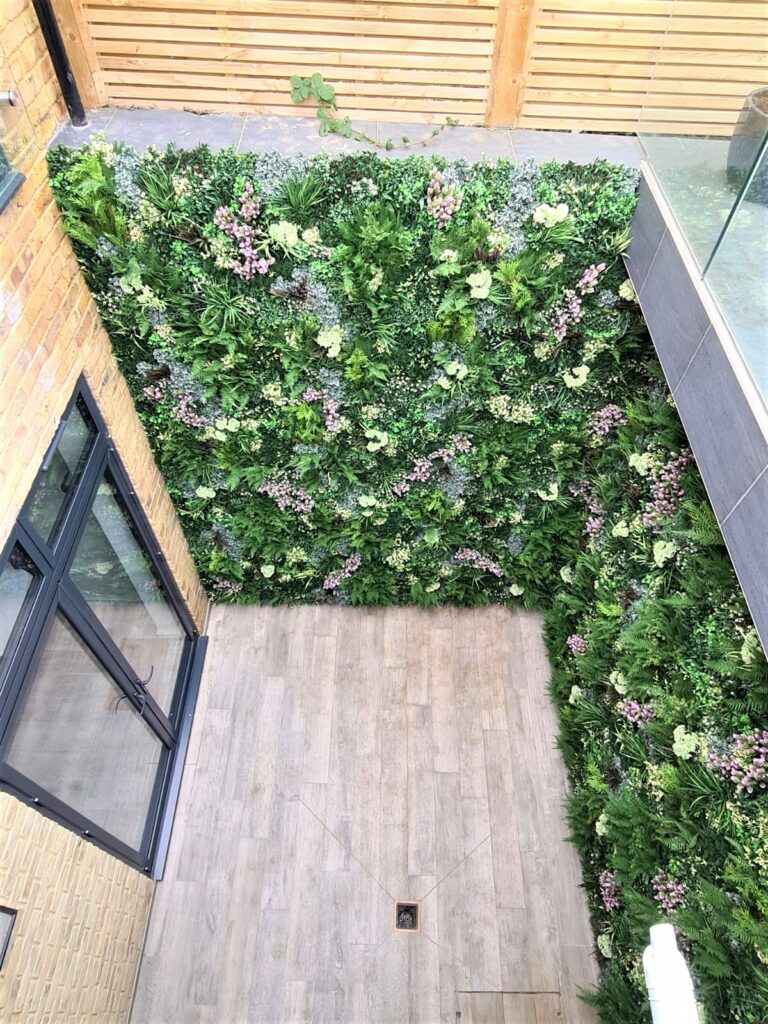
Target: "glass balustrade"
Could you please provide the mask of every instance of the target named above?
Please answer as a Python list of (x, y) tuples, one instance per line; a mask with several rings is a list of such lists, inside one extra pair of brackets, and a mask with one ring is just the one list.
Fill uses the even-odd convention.
[[(732, 0), (720, 6), (727, 9), (728, 34), (701, 34), (706, 27), (690, 17), (690, 4), (682, 0), (672, 0), (658, 28), (657, 44), (652, 52), (652, 72), (644, 93), (638, 132), (648, 162), (691, 251), (702, 278), (711, 293), (764, 400), (768, 401), (768, 12), (756, 18), (754, 6)], [(696, 44), (710, 49), (691, 51), (695, 32)]]

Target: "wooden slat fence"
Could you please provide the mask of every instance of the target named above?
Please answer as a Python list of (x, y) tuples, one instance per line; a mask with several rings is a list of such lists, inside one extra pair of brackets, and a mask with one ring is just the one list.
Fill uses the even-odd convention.
[(275, 114), (296, 114), (288, 82), (291, 75), (320, 72), (336, 86), (345, 111), (357, 118), (376, 120), (443, 120), (448, 114), (468, 123), (482, 122), (485, 118), (495, 34), (498, 0), (415, 0), (388, 0), (376, 4), (357, 0), (183, 0), (84, 0), (82, 7), (90, 32), (109, 102), (119, 105), (185, 106), (195, 109), (248, 109)]
[(697, 0), (539, 0), (536, 6), (527, 52), (523, 100), (517, 123), (519, 127), (621, 132), (645, 131), (730, 135), (745, 95), (755, 86), (768, 83), (768, 3), (743, 0), (704, 3)]
[(319, 71), (336, 86), (342, 111), (362, 120), (443, 121), (447, 115), (466, 123), (617, 132), (651, 130), (729, 135), (746, 91), (768, 81), (768, 2), (677, 0), (285, 0), (53, 0), (76, 72), (89, 105), (150, 106), (220, 111), (248, 111), (284, 115), (308, 112), (290, 102), (289, 76)]

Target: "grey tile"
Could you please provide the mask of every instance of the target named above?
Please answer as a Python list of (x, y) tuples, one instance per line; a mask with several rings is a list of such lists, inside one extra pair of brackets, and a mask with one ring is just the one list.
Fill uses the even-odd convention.
[(557, 160), (563, 162), (587, 163), (600, 158), (638, 168), (643, 158), (642, 148), (635, 137), (592, 133), (541, 131), (517, 129), (512, 131), (512, 144), (518, 159), (532, 158), (538, 161)]
[[(316, 117), (238, 116), (222, 114), (196, 114), (190, 111), (103, 108), (92, 113), (90, 126), (85, 131), (64, 127), (55, 141), (77, 146), (100, 130), (105, 130), (109, 139), (124, 141), (140, 149), (152, 144), (163, 147), (170, 142), (186, 149), (205, 142), (213, 148), (235, 145), (242, 151), (263, 151), (274, 149), (287, 154), (350, 153), (374, 147), (382, 155), (401, 157), (413, 153), (427, 155), (438, 153), (449, 159), (521, 160), (532, 157), (540, 161), (554, 159), (588, 162), (599, 157), (638, 166), (641, 155), (640, 147), (633, 137), (537, 131), (515, 131), (468, 126), (448, 127), (431, 139), (431, 126), (420, 123), (353, 121), (353, 127), (382, 142), (390, 137), (395, 145), (392, 150), (336, 135), (319, 136)], [(403, 135), (411, 141), (409, 146), (402, 146)]]
[(88, 123), (84, 128), (76, 128), (68, 123), (62, 126), (52, 141), (51, 145), (61, 144), (76, 148), (82, 145), (97, 133), (106, 129), (116, 112), (116, 108), (105, 107), (86, 112)]
[(639, 296), (641, 308), (671, 389), (674, 391), (704, 334), (711, 324), (672, 237), (667, 232), (662, 239)]
[(152, 145), (162, 148), (171, 143), (181, 148), (190, 149), (204, 143), (215, 149), (237, 145), (243, 129), (243, 117), (221, 114), (198, 114), (181, 110), (157, 110), (119, 109), (105, 131), (107, 139), (111, 141), (122, 141), (140, 150)]
[(764, 643), (768, 645), (768, 547), (765, 536), (765, 524), (768, 517), (768, 473), (764, 473), (722, 526), (722, 531), (755, 625)]
[(636, 291), (640, 293), (666, 227), (664, 218), (644, 176), (639, 182), (638, 200), (631, 226), (631, 241), (625, 260), (627, 269)]
[[(381, 122), (379, 126), (379, 137), (383, 142), (390, 138), (397, 147), (389, 151), (381, 150), (384, 155), (396, 157), (406, 156), (410, 154), (425, 155), (439, 154), (448, 159), (465, 159), (471, 161), (478, 161), (484, 158), (492, 162), (502, 158), (513, 160), (515, 156), (509, 130), (467, 126), (447, 126), (432, 138), (431, 134), (434, 126), (401, 122)], [(406, 148), (402, 144), (403, 135), (411, 142)]]
[[(321, 136), (318, 129), (319, 125), (317, 118), (303, 118), (268, 116), (248, 117), (240, 140), (239, 151), (244, 152), (263, 152), (269, 150), (277, 150), (283, 154), (292, 156), (317, 154), (323, 152), (334, 154), (352, 153), (375, 148), (372, 144), (354, 139), (348, 139), (336, 134)], [(373, 122), (359, 121), (352, 124), (355, 129), (376, 140), (377, 125)]]
[(718, 519), (722, 521), (768, 463), (768, 444), (748, 404), (738, 380), (714, 330), (710, 328), (675, 393), (676, 404)]
[[(377, 123), (353, 120), (353, 128), (378, 141), (379, 145), (331, 134), (320, 137), (316, 118), (271, 117), (248, 117), (240, 144), (240, 151), (264, 151), (274, 149), (289, 155), (310, 155), (321, 152), (338, 153), (351, 153), (374, 148), (380, 155), (397, 158), (412, 154), (427, 155), (438, 153), (449, 159), (463, 158), (474, 161), (484, 158), (495, 160), (500, 158), (515, 159), (509, 131), (505, 129), (489, 129), (459, 126), (446, 128), (434, 137), (430, 137), (432, 129), (429, 125), (400, 122)], [(394, 147), (388, 151), (384, 145), (389, 138)], [(409, 145), (403, 145), (403, 136), (409, 140)]]

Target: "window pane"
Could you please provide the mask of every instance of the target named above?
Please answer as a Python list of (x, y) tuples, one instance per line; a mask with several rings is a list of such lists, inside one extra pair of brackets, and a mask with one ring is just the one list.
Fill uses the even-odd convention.
[(96, 429), (83, 403), (78, 401), (70, 415), (63, 433), (47, 469), (33, 493), (31, 504), (26, 514), (30, 523), (47, 543), (52, 543), (83, 470), (97, 433)]
[(121, 691), (64, 617), (57, 612), (41, 658), (12, 725), (5, 761), (24, 775), (136, 850), (140, 848), (155, 782), (164, 749), (160, 741), (126, 699), (120, 700)]
[(107, 476), (99, 487), (70, 571), (70, 577), (140, 679), (150, 679), (147, 688), (163, 711), (168, 713), (172, 702), (181, 658), (186, 640), (186, 634), (154, 570), (131, 518), (121, 501), (112, 481)]
[(3, 671), (14, 650), (15, 643), (41, 581), (41, 576), (32, 562), (17, 543), (12, 550), (7, 563), (0, 574), (0, 676)]

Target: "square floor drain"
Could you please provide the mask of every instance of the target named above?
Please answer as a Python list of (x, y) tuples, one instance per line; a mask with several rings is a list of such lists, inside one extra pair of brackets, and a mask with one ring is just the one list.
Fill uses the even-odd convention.
[(394, 909), (394, 925), (395, 931), (406, 932), (418, 932), (420, 928), (419, 902), (396, 901)]

